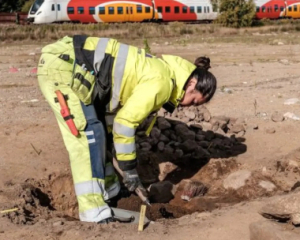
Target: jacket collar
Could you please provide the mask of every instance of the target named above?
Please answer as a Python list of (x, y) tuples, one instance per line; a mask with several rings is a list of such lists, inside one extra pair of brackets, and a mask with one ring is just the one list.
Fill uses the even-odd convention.
[[(169, 100), (169, 103), (174, 106), (175, 109), (179, 104), (183, 97), (185, 92), (184, 89), (186, 82), (191, 74), (196, 68), (196, 66), (190, 62), (182, 58), (177, 56), (167, 55), (162, 55), (162, 59), (168, 64), (173, 74), (172, 79), (174, 83), (173, 91)], [(165, 109), (168, 110), (170, 113), (170, 109)]]

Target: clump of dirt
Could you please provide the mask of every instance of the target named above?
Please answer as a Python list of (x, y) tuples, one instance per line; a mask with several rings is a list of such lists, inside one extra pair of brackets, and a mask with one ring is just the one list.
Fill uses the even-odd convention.
[[(295, 187), (296, 182), (299, 180), (300, 174), (300, 148), (299, 148), (292, 151), (286, 155), (278, 159), (272, 166), (264, 167), (262, 171), (263, 175), (271, 178), (275, 181), (276, 185), (280, 186), (281, 189), (286, 192), (293, 190)], [(273, 163), (275, 161), (269, 161)]]
[[(193, 213), (193, 211), (183, 207), (173, 205), (169, 203), (163, 204), (157, 203), (153, 203), (155, 204), (151, 204), (151, 207), (147, 207), (146, 215), (149, 219), (154, 221), (155, 220), (162, 218), (178, 218), (185, 215)], [(139, 212), (140, 211), (140, 207), (142, 203), (138, 196), (132, 195), (131, 197), (122, 199), (119, 201), (117, 206), (118, 208), (130, 210)], [(171, 215), (173, 217), (170, 217), (170, 213)]]
[(37, 222), (40, 217), (46, 219), (51, 217), (53, 210), (55, 210), (51, 203), (51, 200), (48, 194), (43, 191), (44, 185), (32, 179), (25, 181), (25, 183), (21, 184), (12, 185), (0, 194), (5, 198), (6, 198), (6, 202), (3, 204), (3, 208), (8, 209), (16, 209), (16, 211), (10, 212), (5, 215), (14, 223), (17, 224), (31, 225)]
[(76, 198), (73, 181), (72, 178), (71, 174), (60, 174), (62, 175), (55, 176), (51, 175), (51, 181), (49, 182), (48, 191), (51, 196), (51, 200), (54, 208), (58, 211), (65, 215), (73, 217), (78, 219), (78, 204)]

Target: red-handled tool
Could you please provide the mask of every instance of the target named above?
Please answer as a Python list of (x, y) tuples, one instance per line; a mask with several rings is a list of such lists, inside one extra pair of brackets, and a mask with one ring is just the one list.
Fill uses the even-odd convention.
[(55, 92), (57, 96), (57, 100), (59, 103), (61, 108), (60, 112), (65, 121), (69, 128), (71, 132), (74, 136), (78, 136), (79, 134), (79, 133), (73, 120), (73, 116), (72, 116), (68, 107), (64, 96), (61, 92), (60, 90), (56, 90)]

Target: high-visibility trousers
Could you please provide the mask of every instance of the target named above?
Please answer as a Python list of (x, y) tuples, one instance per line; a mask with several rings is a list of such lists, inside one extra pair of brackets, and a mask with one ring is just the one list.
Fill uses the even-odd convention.
[[(120, 189), (120, 184), (111, 162), (106, 163), (106, 136), (103, 124), (97, 119), (95, 110), (93, 105), (84, 106), (67, 84), (59, 83), (52, 79), (52, 76), (46, 75), (38, 75), (38, 79), (41, 90), (43, 94), (53, 110), (59, 126), (66, 147), (68, 151), (77, 200), (79, 207), (79, 217), (81, 221), (92, 222), (98, 222), (111, 216), (111, 211), (105, 200), (109, 199), (117, 195)], [(56, 96), (55, 91), (60, 90), (62, 94), (66, 95), (66, 101), (69, 108), (75, 124), (79, 132), (79, 136), (73, 136), (60, 112), (60, 107), (59, 103), (55, 101)]]

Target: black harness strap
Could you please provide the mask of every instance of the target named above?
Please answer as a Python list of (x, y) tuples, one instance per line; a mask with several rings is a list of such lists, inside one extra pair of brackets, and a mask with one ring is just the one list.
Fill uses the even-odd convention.
[(66, 121), (70, 119), (74, 119), (74, 116), (73, 115), (69, 115), (65, 117), (64, 118), (65, 122)]
[[(105, 53), (105, 55), (101, 63), (99, 71), (95, 77), (96, 77), (95, 85), (93, 90), (92, 99), (93, 103), (98, 99), (101, 106), (105, 106), (109, 103), (110, 99), (110, 94), (112, 83), (112, 70), (114, 62), (114, 57), (109, 54)], [(94, 55), (95, 51), (87, 50), (83, 48), (86, 40), (89, 37), (85, 35), (75, 35), (73, 38), (73, 42), (76, 60), (76, 64), (82, 66), (84, 65), (88, 72), (94, 72)], [(82, 75), (81, 76), (76, 73), (75, 77), (79, 79), (82, 83), (84, 85), (90, 90), (91, 88), (90, 83), (86, 81)]]
[(94, 61), (93, 56), (94, 56), (93, 51), (84, 50), (83, 48), (86, 40), (89, 37), (85, 35), (76, 35), (73, 37), (74, 53), (75, 51), (76, 63), (81, 66), (84, 64), (88, 71), (94, 71), (93, 64)]
[(76, 73), (74, 77), (75, 78), (80, 80), (80, 81), (84, 86), (88, 88), (89, 91), (91, 88), (92, 87), (90, 82), (86, 80), (82, 74), (78, 73)]

